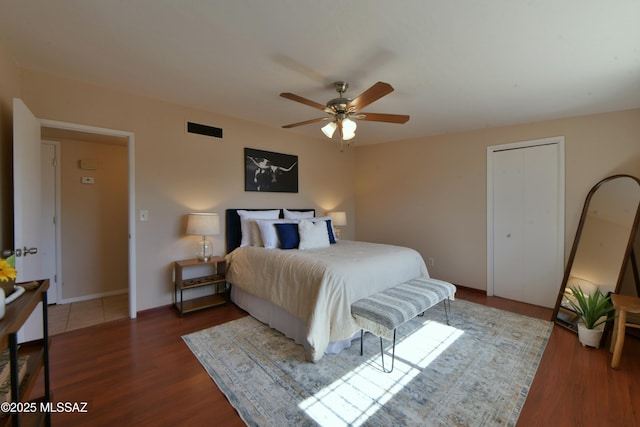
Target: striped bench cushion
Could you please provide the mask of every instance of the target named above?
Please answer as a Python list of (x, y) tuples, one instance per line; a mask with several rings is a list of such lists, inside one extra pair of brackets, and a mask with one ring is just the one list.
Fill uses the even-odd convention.
[(419, 314), (447, 298), (453, 299), (457, 288), (451, 283), (429, 278), (421, 277), (409, 281), (357, 301), (351, 305), (351, 312), (361, 326), (377, 335), (387, 337), (399, 326)]

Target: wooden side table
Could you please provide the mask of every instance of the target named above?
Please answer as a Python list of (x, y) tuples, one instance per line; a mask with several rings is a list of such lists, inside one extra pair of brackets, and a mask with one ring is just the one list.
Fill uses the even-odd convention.
[[(27, 289), (23, 295), (7, 306), (4, 318), (0, 320), (0, 352), (9, 347), (9, 372), (11, 396), (11, 402), (8, 408), (11, 412), (3, 411), (0, 420), (0, 426), (16, 426), (25, 425), (32, 426), (51, 425), (50, 411), (40, 411), (42, 407), (51, 408), (49, 349), (47, 291), (49, 287), (49, 279), (37, 281), (38, 286), (34, 289)], [(18, 332), (40, 301), (42, 305), (43, 338), (25, 343), (18, 344)], [(19, 367), (21, 357), (26, 361), (26, 374), (20, 376)], [(42, 394), (34, 393), (34, 386), (39, 383), (38, 378), (42, 378), (43, 384)], [(42, 367), (43, 374), (39, 375)]]
[[(227, 302), (226, 269), (226, 262), (225, 258), (217, 256), (211, 258), (207, 261), (200, 261), (196, 259), (191, 259), (174, 262), (174, 289), (175, 305), (182, 317), (186, 313), (191, 312), (224, 304)], [(191, 299), (185, 301), (183, 293), (185, 290), (198, 288), (207, 286), (212, 286), (214, 290), (213, 294)], [(184, 270), (190, 267), (208, 266), (213, 274), (189, 278), (184, 278)]]

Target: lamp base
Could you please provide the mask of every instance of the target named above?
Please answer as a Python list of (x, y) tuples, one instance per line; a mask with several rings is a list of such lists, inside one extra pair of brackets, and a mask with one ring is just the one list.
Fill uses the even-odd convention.
[(201, 262), (208, 262), (211, 258), (213, 253), (212, 248), (212, 243), (203, 236), (202, 242), (201, 240), (196, 247), (195, 254), (196, 259)]

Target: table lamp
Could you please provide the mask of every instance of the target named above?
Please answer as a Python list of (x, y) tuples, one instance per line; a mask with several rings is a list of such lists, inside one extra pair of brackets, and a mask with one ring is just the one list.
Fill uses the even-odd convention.
[(347, 224), (346, 212), (342, 211), (337, 211), (335, 212), (330, 212), (329, 215), (331, 216), (335, 231), (336, 238), (340, 238), (340, 228), (337, 227), (346, 226)]
[(195, 252), (196, 258), (200, 261), (207, 262), (212, 256), (212, 244), (207, 238), (207, 236), (220, 234), (220, 220), (218, 214), (214, 213), (191, 213), (188, 218), (186, 234), (202, 236), (202, 240), (198, 242)]

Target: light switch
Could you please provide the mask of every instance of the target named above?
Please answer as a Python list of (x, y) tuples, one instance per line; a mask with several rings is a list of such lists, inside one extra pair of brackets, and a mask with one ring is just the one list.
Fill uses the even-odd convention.
[(149, 215), (148, 210), (139, 210), (139, 220), (143, 222), (146, 221), (148, 221)]

